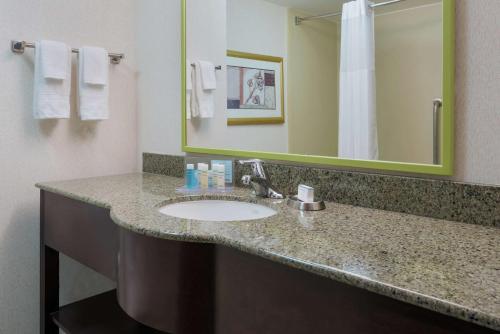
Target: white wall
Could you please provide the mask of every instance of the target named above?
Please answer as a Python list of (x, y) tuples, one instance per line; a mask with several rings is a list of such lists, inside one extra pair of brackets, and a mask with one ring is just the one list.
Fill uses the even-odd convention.
[(500, 27), (500, 0), (457, 0), (457, 7), (456, 25), (457, 33), (456, 62), (456, 160), (456, 179), (466, 181), (500, 185), (500, 69), (499, 63), (500, 55), (500, 45), (498, 38)]
[[(199, 59), (204, 60), (209, 60), (217, 64), (225, 64), (226, 53), (227, 49), (252, 53), (284, 57), (286, 66), (286, 51), (287, 15), (286, 8), (260, 0), (188, 0), (187, 5), (187, 15), (188, 19), (187, 30), (187, 57), (192, 61)], [(193, 146), (280, 152), (288, 152), (288, 135), (285, 105), (285, 124), (232, 126), (227, 126), (227, 121), (225, 113), (226, 105), (226, 70), (217, 72), (218, 86), (216, 93), (216, 111), (214, 119), (194, 119), (188, 122), (188, 144)]]
[[(137, 169), (136, 89), (134, 67), (134, 9), (132, 0), (1, 0), (0, 5), (0, 90), (0, 186), (0, 333), (31, 334), (39, 332), (39, 192), (34, 186), (35, 182), (131, 172)], [(27, 50), (23, 56), (9, 52), (10, 39), (36, 40), (41, 38), (61, 40), (75, 47), (87, 44), (105, 47), (112, 51), (124, 52), (127, 58), (122, 64), (111, 67), (110, 80), (110, 91), (111, 119), (107, 121), (84, 123), (77, 119), (74, 99), (70, 120), (48, 121), (35, 121), (32, 116), (33, 50)], [(62, 302), (67, 302), (75, 298), (110, 287), (110, 283), (80, 266), (63, 259), (61, 276)], [(174, 28), (173, 35), (178, 35), (178, 29)]]
[[(500, 29), (500, 0), (456, 0), (456, 28), (456, 110), (456, 155), (455, 164), (456, 172), (453, 179), (458, 181), (475, 182), (500, 185), (500, 156), (497, 151), (500, 143), (500, 109), (500, 94), (498, 94), (500, 77), (500, 68), (497, 63), (500, 56), (500, 44), (496, 42), (495, 37)], [(178, 24), (169, 24), (169, 33), (177, 35), (181, 33)], [(174, 65), (168, 65), (170, 73), (177, 73), (178, 67)], [(180, 127), (180, 123), (170, 125), (172, 131), (176, 131)], [(177, 100), (177, 106), (173, 106), (176, 110), (180, 110), (180, 100)], [(177, 136), (177, 142), (174, 146), (180, 145), (180, 136)], [(170, 147), (173, 143), (165, 143), (165, 147)], [(166, 149), (166, 153), (176, 153)], [(147, 132), (141, 135), (148, 137)], [(180, 91), (180, 84), (176, 89)]]
[(180, 66), (181, 60), (180, 39), (181, 11), (180, 0), (136, 0), (136, 31), (138, 79), (138, 96), (139, 122), (139, 154), (144, 152), (182, 155), (180, 140), (181, 136), (181, 127), (171, 125), (181, 123), (180, 102)]
[(287, 42), (287, 33), (288, 29), (287, 18), (288, 8), (261, 0), (227, 0), (227, 45), (229, 49), (233, 50), (281, 57), (286, 58)]
[[(186, 26), (187, 44), (187, 60), (191, 63), (197, 60), (203, 60), (210, 61), (217, 65), (221, 65), (225, 63), (227, 45), (226, 40), (226, 0), (214, 0), (210, 1), (202, 0), (191, 0), (187, 2), (187, 22)], [(214, 117), (210, 119), (204, 119), (194, 118), (186, 123), (188, 145), (200, 147), (219, 147), (224, 141), (226, 131), (225, 129), (226, 125), (225, 112), (226, 72), (223, 65), (223, 70), (217, 72), (217, 88), (215, 92), (215, 110)]]

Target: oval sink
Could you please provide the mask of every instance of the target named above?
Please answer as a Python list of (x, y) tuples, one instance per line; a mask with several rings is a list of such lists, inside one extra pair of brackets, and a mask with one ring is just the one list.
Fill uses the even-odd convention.
[(277, 212), (271, 208), (261, 205), (252, 203), (226, 200), (197, 200), (195, 201), (187, 201), (174, 203), (166, 205), (159, 209), (160, 213), (170, 216), (187, 219), (205, 221), (216, 221), (223, 222), (252, 220), (266, 218), (275, 215)]

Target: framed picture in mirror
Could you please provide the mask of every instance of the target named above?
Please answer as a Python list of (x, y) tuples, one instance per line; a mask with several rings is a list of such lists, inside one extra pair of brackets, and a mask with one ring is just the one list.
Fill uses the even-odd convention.
[(227, 125), (234, 125), (277, 124), (284, 123), (284, 89), (283, 58), (266, 55), (262, 55), (228, 50), (227, 55)]

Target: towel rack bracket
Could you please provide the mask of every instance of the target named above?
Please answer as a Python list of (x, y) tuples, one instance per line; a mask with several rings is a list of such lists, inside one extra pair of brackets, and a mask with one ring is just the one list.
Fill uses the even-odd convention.
[(24, 41), (18, 41), (12, 40), (11, 43), (11, 51), (18, 54), (23, 54), (25, 50), (26, 44), (26, 42)]
[(110, 55), (110, 62), (113, 64), (120, 64), (121, 60), (125, 58), (124, 54), (120, 54), (116, 55)]

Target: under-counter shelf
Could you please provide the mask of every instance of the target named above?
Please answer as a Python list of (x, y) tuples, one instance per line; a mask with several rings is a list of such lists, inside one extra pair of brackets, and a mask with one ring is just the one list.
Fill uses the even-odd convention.
[(166, 333), (151, 328), (139, 323), (127, 315), (120, 307), (116, 299), (116, 290), (113, 290), (61, 307), (58, 311), (51, 314), (51, 317), (57, 326), (67, 334), (110, 334), (114, 333), (127, 334), (164, 334)]

